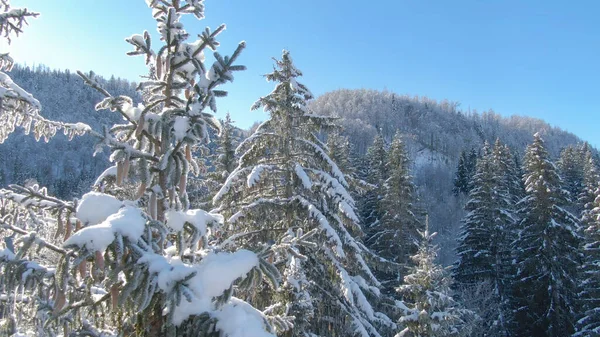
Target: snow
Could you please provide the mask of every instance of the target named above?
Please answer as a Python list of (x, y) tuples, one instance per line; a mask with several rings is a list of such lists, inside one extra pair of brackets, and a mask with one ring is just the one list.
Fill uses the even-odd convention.
[(221, 188), (213, 198), (213, 203), (215, 203), (219, 201), (226, 193), (228, 193), (233, 183), (238, 179), (239, 175), (243, 174), (249, 170), (249, 168), (236, 168), (229, 176)]
[(143, 235), (146, 221), (140, 209), (129, 206), (122, 208), (116, 213), (109, 216), (101, 223), (97, 225), (87, 227), (77, 232), (62, 244), (66, 247), (74, 245), (84, 247), (90, 251), (104, 251), (115, 239), (115, 234), (119, 234), (133, 242), (137, 242), (139, 238)]
[(305, 139), (295, 138), (296, 141), (303, 143), (307, 145), (313, 149), (321, 158), (326, 161), (331, 169), (333, 175), (344, 187), (349, 186), (343, 174), (338, 167), (325, 152), (321, 147), (314, 143)]
[(207, 231), (207, 226), (211, 223), (216, 223), (223, 224), (223, 219), (222, 215), (210, 213), (200, 209), (191, 209), (193, 210), (181, 211), (170, 210), (166, 212), (167, 226), (176, 231), (180, 231), (183, 229), (185, 222), (189, 223), (199, 231), (202, 236), (206, 235)]
[(174, 134), (177, 141), (181, 141), (186, 135), (190, 127), (189, 118), (185, 116), (177, 116), (175, 119), (173, 127), (174, 131)]
[(114, 196), (98, 192), (90, 192), (85, 194), (79, 202), (76, 211), (76, 217), (86, 225), (97, 225), (119, 210), (123, 203)]
[(129, 104), (124, 105), (122, 108), (122, 112), (130, 119), (134, 121), (138, 121), (140, 118), (142, 112), (145, 108), (143, 104), (140, 103), (135, 107)]
[(310, 179), (300, 164), (296, 163), (294, 169), (296, 174), (301, 181), (305, 189), (306, 189), (310, 190), (312, 187), (312, 183)]
[(296, 199), (308, 210), (310, 217), (311, 217), (317, 220), (322, 230), (324, 230), (328, 238), (334, 243), (336, 255), (343, 258), (345, 255), (342, 242), (339, 236), (335, 230), (331, 226), (326, 218), (320, 210), (307, 200), (303, 197), (297, 196)]
[(105, 178), (111, 176), (115, 176), (116, 178), (117, 172), (117, 166), (115, 165), (108, 168), (100, 174), (94, 183), (94, 186), (100, 185)]
[(268, 165), (265, 165), (261, 164), (254, 167), (251, 172), (247, 177), (247, 184), (248, 188), (252, 188), (260, 179), (260, 175), (261, 175), (263, 171), (268, 169), (272, 166)]
[[(225, 252), (210, 252), (197, 265), (189, 265), (182, 262), (176, 257), (167, 257), (153, 253), (149, 253), (141, 257), (137, 263), (148, 264), (148, 271), (152, 274), (157, 274), (159, 288), (165, 292), (171, 291), (174, 285), (194, 272), (197, 274), (189, 279), (186, 284), (192, 298), (190, 303), (184, 296), (179, 305), (175, 306), (173, 313), (173, 323), (179, 325), (190, 316), (197, 315), (207, 312), (218, 317), (222, 315), (236, 315), (234, 316), (223, 316), (230, 325), (232, 319), (238, 322), (242, 319), (248, 319), (253, 318), (238, 300), (232, 300), (220, 309), (215, 308), (213, 299), (231, 287), (232, 283), (239, 278), (244, 276), (259, 264), (258, 257), (253, 252), (242, 249), (233, 253)], [(228, 336), (252, 336), (235, 329), (233, 324), (230, 328), (235, 333)], [(256, 327), (256, 323), (251, 320), (246, 322), (250, 328)], [(234, 303), (238, 308), (227, 308)], [(256, 336), (271, 336), (262, 334)]]
[(222, 335), (230, 337), (274, 337), (275, 335), (265, 331), (265, 324), (263, 323), (265, 319), (264, 315), (247, 303), (237, 298), (232, 297), (230, 302), (224, 306), (214, 315), (218, 320), (216, 328), (222, 332)]

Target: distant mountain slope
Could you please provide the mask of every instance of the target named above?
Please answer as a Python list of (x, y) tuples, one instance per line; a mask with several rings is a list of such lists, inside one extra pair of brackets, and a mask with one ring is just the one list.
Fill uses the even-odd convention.
[(390, 92), (361, 89), (357, 90), (342, 89), (324, 94), (313, 101), (311, 107), (315, 113), (339, 117), (345, 133), (359, 154), (364, 154), (379, 128), (389, 142), (398, 128), (403, 132), (413, 163), (413, 174), (423, 206), (429, 214), (430, 221), (433, 229), (439, 232), (438, 241), (441, 248), (440, 260), (443, 264), (453, 264), (455, 257), (454, 250), (460, 222), (464, 215), (464, 197), (457, 197), (452, 194), (453, 181), (457, 163), (461, 150), (480, 149), (485, 140), (492, 144), (497, 137), (504, 143), (509, 145), (516, 154), (522, 155), (525, 148), (533, 139), (533, 133), (541, 132), (551, 155), (557, 159), (561, 149), (569, 145), (582, 142), (577, 136), (552, 126), (541, 120), (523, 116), (503, 117), (491, 111), (480, 113), (467, 113), (460, 110), (457, 103), (447, 101), (437, 102), (425, 97), (411, 97), (398, 95)]
[[(36, 142), (32, 135), (24, 135), (21, 129), (9, 137), (0, 147), (0, 187), (15, 183), (22, 184), (26, 179), (33, 178), (43, 185), (48, 187), (50, 192), (61, 197), (74, 197), (80, 190), (88, 188), (94, 178), (108, 166), (107, 154), (102, 153), (92, 157), (96, 140), (88, 136), (74, 138), (70, 143), (64, 135), (58, 135), (47, 144)], [(94, 105), (102, 99), (101, 94), (85, 85), (79, 76), (68, 71), (58, 71), (39, 66), (34, 69), (16, 65), (10, 74), (13, 80), (36, 97), (42, 104), (42, 115), (50, 119), (68, 122), (83, 122), (89, 124), (93, 129), (101, 131), (103, 126), (117, 123), (121, 120), (118, 115), (104, 111), (95, 111)], [(124, 80), (112, 78), (108, 80), (98, 78), (108, 91), (115, 95), (123, 94), (136, 97), (134, 84)]]
[(413, 144), (445, 155), (451, 158), (457, 158), (461, 150), (473, 147), (478, 147), (486, 140), (493, 143), (497, 137), (517, 151), (522, 152), (527, 144), (532, 142), (534, 132), (541, 132), (546, 140), (550, 153), (556, 156), (562, 147), (582, 141), (575, 135), (552, 126), (542, 120), (523, 116), (503, 117), (491, 111), (480, 113), (469, 113), (462, 111), (457, 103), (448, 101), (437, 102), (425, 97), (413, 97), (398, 95), (390, 92), (361, 89), (353, 90), (343, 89), (323, 94), (311, 103), (315, 113), (340, 117), (346, 133), (350, 135), (359, 152), (363, 153), (375, 135), (376, 128), (380, 128), (387, 139), (391, 139), (397, 128), (401, 130)]

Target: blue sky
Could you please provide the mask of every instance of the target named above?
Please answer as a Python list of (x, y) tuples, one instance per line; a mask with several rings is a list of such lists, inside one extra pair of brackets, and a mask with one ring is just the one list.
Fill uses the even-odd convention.
[[(304, 72), (304, 83), (317, 95), (340, 88), (386, 89), (400, 94), (421, 95), (440, 100), (445, 98), (460, 102), (463, 109), (492, 110), (506, 116), (514, 114), (538, 117), (578, 135), (600, 147), (600, 135), (597, 131), (600, 118), (600, 25), (597, 18), (600, 11), (600, 0), (566, 1), (527, 1), (515, 0), (489, 1), (405, 0), (391, 1), (318, 0), (292, 1), (270, 0), (207, 0), (206, 19), (202, 21), (186, 20), (186, 29), (193, 33), (207, 26), (214, 28), (221, 23), (227, 23), (227, 29), (220, 37), (222, 54), (231, 54), (239, 41), (246, 40), (247, 48), (239, 60), (249, 69), (237, 74), (235, 83), (226, 85), (231, 95), (219, 102), (219, 117), (229, 110), (240, 126), (245, 127), (267, 116), (261, 111), (250, 112), (249, 107), (257, 98), (270, 92), (273, 88), (260, 77), (271, 70), (271, 57), (279, 57), (283, 48), (290, 50), (297, 66)], [(155, 32), (154, 22), (144, 0), (12, 0), (14, 6), (24, 6), (42, 13), (9, 48), (16, 61), (31, 64), (44, 64), (52, 68), (83, 70), (135, 80), (146, 72), (143, 59), (125, 56), (129, 48), (124, 38), (144, 30)]]

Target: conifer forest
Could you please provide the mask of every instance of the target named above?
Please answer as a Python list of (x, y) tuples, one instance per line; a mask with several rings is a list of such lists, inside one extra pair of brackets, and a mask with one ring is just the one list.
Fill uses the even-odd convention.
[[(458, 103), (367, 89), (340, 89), (315, 97), (309, 89), (311, 81), (287, 49), (275, 56), (265, 79), (273, 86), (249, 109), (266, 111), (266, 119), (247, 129), (238, 127), (231, 116), (217, 109), (236, 73), (244, 71), (244, 44), (219, 45), (225, 25), (187, 32), (184, 22), (204, 19), (205, 5), (203, 0), (145, 0), (156, 27), (128, 36), (129, 56), (148, 66), (139, 83), (95, 74), (23, 65), (6, 53), (0, 54), (0, 336), (25, 337), (207, 336), (238, 337), (445, 337), (581, 337), (600, 336), (600, 158), (596, 149), (573, 134), (534, 118), (463, 110)], [(36, 23), (38, 13), (0, 0), (0, 34), (3, 39), (17, 39)]]

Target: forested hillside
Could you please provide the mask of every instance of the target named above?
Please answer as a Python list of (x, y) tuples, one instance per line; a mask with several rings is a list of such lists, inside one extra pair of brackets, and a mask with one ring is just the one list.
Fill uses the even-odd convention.
[[(88, 188), (95, 179), (108, 165), (108, 154), (102, 150), (92, 157), (96, 140), (89, 136), (75, 137), (71, 142), (66, 135), (58, 135), (49, 140), (49, 144), (37, 142), (31, 135), (25, 135), (22, 129), (10, 136), (0, 147), (0, 158), (11, 158), (11, 160), (0, 161), (0, 186), (4, 187), (10, 184), (22, 184), (28, 179), (34, 179), (48, 188), (51, 193), (61, 197), (73, 197)], [(94, 106), (102, 98), (101, 94), (89, 87), (83, 85), (80, 77), (68, 71), (53, 70), (43, 66), (38, 66), (33, 68), (16, 65), (10, 73), (13, 79), (38, 99), (42, 105), (42, 114), (49, 119), (66, 122), (83, 122), (100, 131), (102, 126), (117, 123), (121, 118), (115, 115), (95, 111)], [(111, 77), (108, 81), (100, 77), (99, 81), (110, 91), (119, 94), (135, 96), (135, 85), (124, 80)]]
[(439, 102), (430, 99), (425, 96), (411, 97), (390, 92), (361, 89), (352, 90), (344, 89), (323, 94), (310, 103), (316, 113), (339, 118), (343, 131), (351, 143), (356, 156), (363, 156), (379, 132), (388, 146), (398, 129), (405, 141), (411, 164), (411, 172), (418, 190), (421, 205), (429, 215), (433, 230), (439, 233), (435, 240), (441, 245), (440, 260), (447, 265), (453, 263), (455, 258), (456, 239), (459, 232), (460, 221), (465, 214), (463, 209), (465, 194), (457, 195), (453, 192), (458, 163), (463, 152), (479, 151), (485, 142), (492, 144), (498, 139), (509, 146), (511, 152), (519, 159), (523, 156), (526, 146), (533, 141), (533, 134), (539, 132), (545, 139), (547, 148), (552, 158), (557, 159), (562, 149), (583, 142), (577, 136), (550, 125), (542, 120), (523, 116), (504, 117), (490, 110), (484, 112), (466, 111), (460, 103), (446, 100)]

